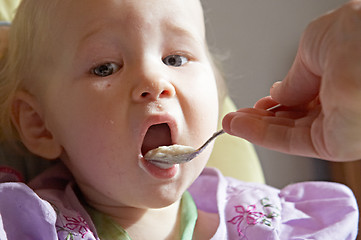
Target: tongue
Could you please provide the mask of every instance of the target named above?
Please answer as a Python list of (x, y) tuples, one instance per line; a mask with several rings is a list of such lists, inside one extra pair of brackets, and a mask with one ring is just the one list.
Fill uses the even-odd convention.
[(154, 125), (149, 128), (145, 136), (144, 141), (142, 147), (142, 154), (145, 155), (149, 150), (154, 149), (160, 146), (168, 146), (172, 144), (171, 136), (169, 126), (166, 124), (157, 124), (159, 125)]

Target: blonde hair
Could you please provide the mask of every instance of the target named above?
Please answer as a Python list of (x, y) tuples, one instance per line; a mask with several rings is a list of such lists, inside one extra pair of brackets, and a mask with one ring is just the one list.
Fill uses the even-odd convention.
[[(18, 134), (12, 122), (11, 117), (12, 105), (15, 94), (18, 90), (24, 90), (33, 93), (37, 88), (41, 87), (38, 80), (42, 78), (40, 68), (45, 68), (52, 62), (51, 49), (55, 46), (51, 46), (56, 42), (51, 30), (51, 24), (49, 19), (53, 19), (56, 7), (61, 0), (23, 0), (18, 9), (10, 29), (9, 42), (8, 47), (4, 55), (0, 60), (0, 141), (9, 143), (13, 145), (20, 142)], [(222, 75), (219, 69), (217, 61), (209, 53), (209, 59), (214, 70), (218, 88), (220, 107), (226, 94), (226, 89)]]
[[(40, 77), (36, 68), (41, 64), (46, 64), (50, 56), (46, 57), (49, 50), (48, 41), (50, 37), (50, 29), (49, 22), (43, 19), (50, 19), (50, 9), (55, 7), (54, 1), (41, 0), (23, 0), (18, 9), (9, 34), (8, 45), (0, 61), (0, 141), (17, 142), (19, 139), (17, 132), (11, 120), (11, 110), (14, 94), (21, 89), (29, 89), (33, 88), (34, 80)], [(37, 4), (41, 1), (43, 4)], [(41, 65), (39, 67), (45, 67)]]

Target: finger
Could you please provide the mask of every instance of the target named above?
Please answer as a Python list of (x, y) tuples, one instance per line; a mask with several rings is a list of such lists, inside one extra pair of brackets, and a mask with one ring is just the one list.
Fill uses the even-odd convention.
[[(233, 118), (238, 117), (243, 115), (240, 114), (244, 114), (255, 117), (259, 119), (267, 119), (269, 123), (283, 124), (291, 126), (295, 125), (294, 124), (294, 120), (298, 120), (298, 124), (303, 123), (301, 122), (306, 121), (301, 118), (305, 118), (308, 114), (309, 115), (315, 118), (318, 111), (319, 113), (320, 106), (317, 106), (316, 109), (311, 109), (297, 108), (287, 107), (281, 106), (272, 111), (260, 109), (250, 108), (246, 108), (240, 109), (235, 112), (227, 114), (223, 119), (223, 127), (228, 133), (232, 134), (232, 130), (237, 126), (232, 126), (233, 128), (231, 130), (231, 122)], [(238, 126), (241, 128), (243, 126)], [(314, 114), (309, 114), (312, 113)]]
[(223, 126), (226, 132), (236, 136), (241, 137), (255, 144), (281, 152), (306, 156), (316, 156), (316, 154), (311, 140), (310, 129), (310, 125), (306, 123), (304, 124), (298, 124), (295, 120), (286, 118), (267, 115), (261, 112), (258, 115), (256, 111), (251, 112), (238, 112), (227, 115), (224, 119)]
[(271, 94), (272, 98), (283, 105), (292, 106), (304, 104), (315, 98), (318, 94), (320, 89), (321, 81), (324, 71), (324, 65), (327, 59), (328, 50), (333, 47), (331, 43), (334, 38), (332, 29), (340, 12), (334, 11), (324, 15), (310, 23), (304, 32), (302, 36), (294, 62), (288, 73), (282, 82), (275, 83), (271, 89)]
[(311, 101), (318, 95), (320, 87), (320, 82), (321, 78), (310, 71), (306, 66), (299, 54), (298, 54), (290, 70), (287, 75), (282, 82), (276, 82), (272, 87), (270, 91), (271, 96), (273, 100), (283, 105), (288, 106), (295, 106), (305, 104)]
[[(235, 112), (227, 113), (229, 114), (225, 115), (222, 121), (222, 126), (225, 131), (230, 134), (233, 135), (237, 136), (237, 131), (239, 131), (235, 128), (238, 128), (237, 126), (231, 126), (231, 123), (233, 119), (239, 116), (242, 116), (242, 114), (247, 114), (251, 115), (255, 114), (257, 115), (270, 116), (274, 114), (265, 110), (261, 111), (253, 108), (243, 108), (245, 109), (240, 109)], [(239, 126), (240, 129), (242, 126)], [(241, 137), (243, 136), (238, 136)]]
[[(272, 98), (283, 105), (292, 106), (306, 103), (318, 95), (321, 85), (321, 77), (322, 79), (322, 85), (329, 83), (324, 77), (331, 69), (336, 68), (342, 72), (347, 72), (339, 65), (352, 59), (351, 63), (359, 63), (359, 59), (351, 57), (360, 51), (360, 42), (361, 36), (360, 31), (361, 1), (351, 1), (338, 9), (322, 16), (308, 25), (302, 37), (295, 60), (290, 70), (282, 82), (274, 84), (271, 90), (271, 94)], [(342, 57), (338, 56), (339, 52), (346, 52), (344, 48), (348, 48), (350, 52)], [(329, 64), (333, 59), (335, 64)], [(327, 91), (327, 87), (322, 87)]]
[[(323, 76), (323, 82), (321, 90), (324, 96), (322, 99), (326, 106), (333, 108), (336, 106), (353, 109), (359, 112), (361, 96), (360, 92), (361, 90), (361, 70), (360, 66), (361, 56), (361, 49), (360, 45), (361, 39), (361, 1), (352, 1), (342, 9), (344, 9), (341, 20), (342, 24), (342, 29), (339, 30), (340, 33), (333, 39), (337, 39), (335, 46), (329, 50), (327, 61), (325, 64), (325, 70)], [(326, 96), (334, 96), (329, 98), (325, 101)]]
[(347, 47), (345, 45), (338, 53), (334, 53), (334, 57), (329, 60), (327, 69), (323, 77), (324, 84), (321, 89), (321, 97), (325, 110), (333, 110), (336, 108), (341, 109), (344, 111), (347, 109), (353, 112), (361, 114), (360, 107), (361, 109), (361, 78), (360, 80), (361, 72), (360, 64), (361, 58), (361, 48), (359, 51), (355, 51), (359, 44), (355, 43)]
[(273, 107), (278, 105), (279, 103), (274, 100), (271, 96), (267, 96), (267, 97), (262, 98), (255, 103), (254, 108), (259, 109), (263, 109), (265, 110)]

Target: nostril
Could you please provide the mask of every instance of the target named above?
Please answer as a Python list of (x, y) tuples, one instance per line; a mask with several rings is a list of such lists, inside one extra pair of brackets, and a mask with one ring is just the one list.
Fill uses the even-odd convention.
[(161, 96), (170, 96), (171, 95), (170, 91), (166, 90), (163, 90), (160, 95)]
[(150, 101), (155, 100), (159, 98), (167, 98), (171, 97), (175, 95), (175, 90), (174, 86), (170, 83), (164, 80), (154, 81), (147, 80), (147, 81), (144, 80), (138, 84), (132, 91), (132, 98), (136, 101), (143, 101), (148, 100)]
[(141, 97), (146, 97), (150, 94), (147, 92), (143, 92), (141, 95)]
[[(166, 90), (164, 90), (157, 96), (155, 97), (160, 97), (167, 96), (171, 95), (170, 91)], [(141, 97), (144, 98), (148, 97), (148, 96), (152, 94), (148, 92), (143, 92), (142, 94), (141, 92)]]

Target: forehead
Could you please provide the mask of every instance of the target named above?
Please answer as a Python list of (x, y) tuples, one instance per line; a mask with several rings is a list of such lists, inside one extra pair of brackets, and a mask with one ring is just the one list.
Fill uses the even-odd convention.
[(54, 10), (53, 20), (55, 25), (61, 24), (60, 29), (80, 31), (91, 28), (97, 28), (111, 25), (120, 26), (125, 30), (136, 30), (150, 28), (155, 25), (161, 23), (166, 27), (171, 25), (186, 29), (197, 34), (204, 35), (204, 24), (202, 7), (199, 0), (76, 0), (64, 0), (57, 2), (60, 4)]

